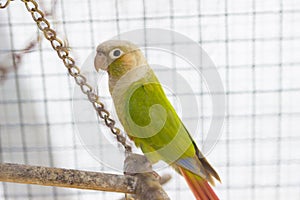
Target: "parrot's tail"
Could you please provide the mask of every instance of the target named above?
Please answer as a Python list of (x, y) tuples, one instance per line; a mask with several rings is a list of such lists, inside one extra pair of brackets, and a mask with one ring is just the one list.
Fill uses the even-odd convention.
[(219, 199), (211, 187), (206, 180), (196, 175), (184, 168), (180, 167), (178, 167), (181, 173), (186, 180), (189, 186), (197, 200), (219, 200)]

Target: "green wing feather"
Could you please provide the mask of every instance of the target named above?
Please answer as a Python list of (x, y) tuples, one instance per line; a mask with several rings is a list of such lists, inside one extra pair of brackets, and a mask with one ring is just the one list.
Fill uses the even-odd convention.
[(195, 156), (196, 152), (191, 138), (170, 102), (167, 98), (160, 84), (153, 73), (154, 79), (151, 81), (142, 79), (132, 84), (128, 89), (127, 94), (124, 98), (125, 105), (121, 115), (121, 121), (127, 133), (129, 133), (137, 146), (141, 148), (145, 155), (152, 161), (163, 160), (169, 163), (175, 161), (180, 158), (193, 157)]

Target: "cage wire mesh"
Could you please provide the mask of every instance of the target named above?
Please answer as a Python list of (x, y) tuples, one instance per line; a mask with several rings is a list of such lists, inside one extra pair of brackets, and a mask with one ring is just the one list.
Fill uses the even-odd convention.
[[(43, 8), (54, 11), (49, 17), (59, 35), (68, 41), (79, 67), (100, 42), (104, 41), (122, 32), (139, 28), (153, 27), (175, 30), (198, 42), (216, 64), (226, 90), (226, 117), (220, 140), (208, 157), (209, 161), (217, 169), (223, 182), (215, 187), (215, 192), (223, 199), (300, 199), (300, 180), (299, 176), (300, 164), (300, 77), (300, 3), (295, 0), (243, 0), (192, 0), (188, 1), (172, 0), (130, 0), (126, 1), (114, 0), (89, 0), (85, 1), (73, 0), (59, 0), (54, 2), (44, 0)], [(8, 73), (6, 79), (0, 83), (0, 162), (20, 163), (98, 171), (112, 171), (102, 165), (87, 152), (80, 141), (76, 132), (72, 115), (73, 79), (67, 76), (65, 68), (46, 40), (42, 40), (31, 51), (22, 57), (22, 62), (18, 68)], [(41, 34), (22, 3), (15, 0), (6, 10), (0, 10), (0, 54), (1, 62), (7, 62), (9, 54), (21, 51), (27, 43)], [(0, 198), (5, 200), (16, 199), (54, 199), (58, 200), (69, 199), (121, 199), (121, 194), (8, 183), (0, 183)], [(184, 180), (169, 168), (167, 171), (173, 175), (172, 181), (164, 187), (172, 199), (194, 199)], [(201, 103), (201, 117), (203, 133), (207, 128), (211, 115), (209, 111), (209, 94), (202, 85), (201, 81), (194, 81), (193, 85), (198, 89), (197, 97)], [(100, 150), (109, 153), (104, 145)], [(185, 119), (185, 124), (194, 119)], [(177, 64), (174, 70), (180, 70)], [(182, 69), (183, 74), (189, 69)]]

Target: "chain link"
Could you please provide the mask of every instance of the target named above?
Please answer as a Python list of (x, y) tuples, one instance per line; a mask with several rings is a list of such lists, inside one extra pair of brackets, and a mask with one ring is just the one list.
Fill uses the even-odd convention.
[(87, 95), (88, 99), (93, 105), (99, 117), (104, 120), (105, 124), (111, 131), (116, 137), (117, 141), (122, 144), (127, 152), (132, 152), (132, 147), (126, 141), (126, 136), (122, 135), (120, 129), (115, 126), (116, 122), (110, 117), (110, 113), (105, 108), (104, 104), (99, 100), (99, 96), (95, 93), (93, 88), (87, 81), (86, 76), (82, 75), (78, 66), (76, 66), (75, 61), (72, 57), (69, 56), (69, 51), (62, 40), (58, 38), (55, 30), (50, 27), (50, 23), (45, 17), (44, 11), (39, 10), (37, 2), (34, 0), (21, 0), (24, 2), (27, 9), (30, 12), (33, 19), (36, 23), (38, 27), (43, 33), (46, 39), (50, 42), (53, 49), (57, 52), (58, 56), (63, 62), (69, 73), (75, 80), (76, 84), (80, 86), (82, 92)]
[(0, 3), (0, 9), (4, 9), (5, 8), (9, 5), (11, 1), (14, 1), (12, 0), (7, 0), (5, 4), (3, 6), (1, 1)]

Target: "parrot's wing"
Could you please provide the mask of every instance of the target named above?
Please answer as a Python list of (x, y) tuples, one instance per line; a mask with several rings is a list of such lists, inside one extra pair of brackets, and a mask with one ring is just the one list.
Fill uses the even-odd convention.
[[(125, 129), (131, 136), (137, 146), (141, 147), (144, 153), (151, 158), (152, 154), (154, 151), (159, 154), (161, 159), (167, 162), (172, 162), (183, 157), (192, 157), (196, 155), (196, 152), (194, 148), (193, 143), (189, 135), (170, 102), (168, 100), (159, 82), (142, 83), (136, 82), (129, 90), (127, 100), (125, 97), (125, 109), (122, 122)], [(154, 154), (153, 154), (155, 156), (159, 156)]]
[(156, 162), (159, 160), (163, 160), (170, 164), (176, 162), (176, 164), (187, 169), (196, 174), (204, 178), (209, 177), (210, 171), (214, 172), (213, 175), (217, 178), (216, 173), (208, 163), (204, 157), (200, 158), (200, 154), (201, 154), (187, 130), (178, 116), (175, 110), (167, 98), (159, 82), (157, 81), (147, 82), (139, 81), (132, 85), (125, 100), (125, 111), (123, 111), (122, 123), (126, 131), (134, 141), (137, 146), (141, 148), (144, 153), (151, 162)]

